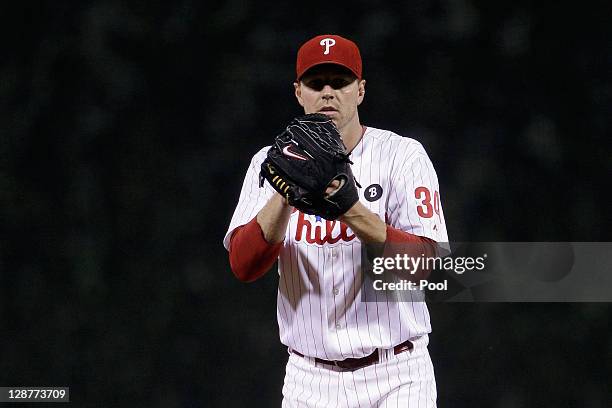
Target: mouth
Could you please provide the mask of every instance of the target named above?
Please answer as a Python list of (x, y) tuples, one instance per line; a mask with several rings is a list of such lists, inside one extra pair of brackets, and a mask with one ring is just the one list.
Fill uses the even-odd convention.
[(322, 113), (328, 115), (332, 115), (338, 112), (337, 109), (334, 108), (330, 106), (327, 106), (322, 108), (317, 112)]

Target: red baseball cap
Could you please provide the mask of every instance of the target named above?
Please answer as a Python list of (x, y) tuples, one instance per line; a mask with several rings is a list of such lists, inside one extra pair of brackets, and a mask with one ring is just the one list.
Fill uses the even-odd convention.
[(319, 35), (309, 40), (300, 47), (297, 56), (296, 68), (297, 80), (299, 80), (307, 70), (317, 65), (328, 63), (340, 65), (350, 70), (358, 79), (362, 79), (362, 62), (360, 52), (356, 44), (350, 40), (337, 35)]

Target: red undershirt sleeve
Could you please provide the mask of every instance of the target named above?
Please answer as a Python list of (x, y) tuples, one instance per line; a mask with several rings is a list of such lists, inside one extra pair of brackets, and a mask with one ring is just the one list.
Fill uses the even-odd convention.
[(263, 232), (255, 217), (248, 223), (239, 227), (234, 230), (230, 239), (229, 252), (229, 260), (232, 271), (239, 280), (245, 282), (252, 282), (265, 274), (272, 266), (278, 257), (283, 243), (271, 244), (266, 241), (264, 237)]
[[(385, 245), (384, 257), (393, 257), (400, 252), (412, 257), (434, 257), (437, 253), (437, 242), (429, 238), (416, 235), (397, 229), (387, 224), (387, 238), (384, 244), (397, 244), (395, 245)], [(417, 279), (426, 279), (429, 275), (431, 271), (427, 270), (419, 270), (413, 277)], [(411, 245), (400, 245), (403, 243)]]

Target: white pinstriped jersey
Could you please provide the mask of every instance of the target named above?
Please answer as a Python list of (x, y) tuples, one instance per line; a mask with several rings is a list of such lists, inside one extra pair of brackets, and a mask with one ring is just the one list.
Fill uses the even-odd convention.
[[(379, 292), (376, 302), (362, 302), (360, 295), (362, 278), (361, 265), (361, 243), (347, 226), (337, 221), (330, 221), (296, 211), (291, 215), (285, 239), (279, 257), (279, 286), (277, 300), (277, 314), (281, 343), (308, 356), (331, 360), (362, 357), (371, 354), (375, 348), (390, 348), (408, 339), (419, 337), (431, 331), (429, 314), (425, 301), (401, 302), (388, 298), (385, 292)], [(440, 242), (448, 242), (444, 217), (440, 201), (438, 179), (433, 166), (422, 145), (415, 140), (397, 135), (389, 131), (367, 127), (362, 138), (351, 154), (353, 174), (362, 187), (359, 191), (359, 201), (394, 228)], [(230, 235), (234, 229), (249, 222), (267, 202), (275, 191), (267, 182), (259, 189), (259, 171), (269, 146), (255, 154), (245, 177), (239, 200), (224, 240), (224, 246), (228, 248)]]

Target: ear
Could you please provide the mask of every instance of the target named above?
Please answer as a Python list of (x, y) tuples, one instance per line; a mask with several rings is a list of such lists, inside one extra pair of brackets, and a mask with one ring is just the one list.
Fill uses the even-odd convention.
[(293, 83), (294, 86), (296, 99), (297, 99), (299, 104), (303, 107), (304, 105), (303, 100), (301, 94), (301, 87), (300, 83), (296, 82)]
[(360, 80), (358, 84), (358, 105), (361, 104), (364, 98), (365, 94), (365, 87), (366, 81), (364, 80)]

